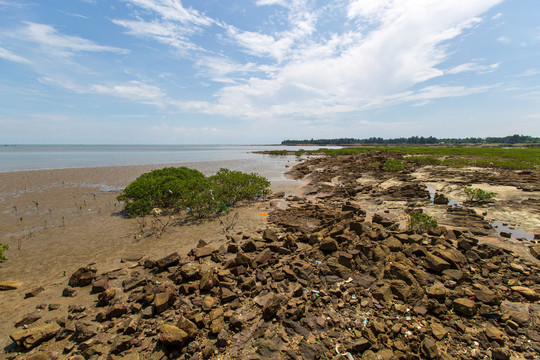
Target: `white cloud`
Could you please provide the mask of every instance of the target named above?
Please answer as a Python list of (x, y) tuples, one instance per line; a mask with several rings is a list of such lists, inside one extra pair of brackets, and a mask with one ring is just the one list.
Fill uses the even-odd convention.
[(482, 73), (486, 73), (495, 71), (499, 66), (499, 64), (497, 63), (489, 65), (480, 65), (474, 62), (471, 62), (462, 64), (448, 70), (447, 71), (448, 74), (459, 74), (457, 73), (472, 71)]
[(517, 75), (517, 76), (524, 77), (532, 76), (540, 74), (540, 70), (535, 68), (532, 68), (528, 69), (522, 73)]
[(499, 42), (505, 44), (509, 44), (511, 43), (511, 39), (505, 36), (501, 36), (496, 40)]
[(125, 84), (95, 85), (90, 86), (88, 92), (106, 95), (110, 95), (125, 98), (137, 102), (155, 105), (162, 106), (166, 100), (166, 95), (159, 87), (142, 83), (138, 81), (131, 81)]
[(36, 43), (45, 49), (49, 55), (71, 56), (76, 52), (112, 52), (124, 54), (128, 53), (130, 51), (124, 49), (96, 44), (95, 42), (80, 37), (67, 35), (59, 33), (55, 28), (49, 25), (26, 22), (26, 27), (19, 31), (19, 35), (25, 40)]
[(490, 19), (495, 20), (500, 18), (504, 15), (500, 12), (496, 14)]
[(214, 23), (214, 20), (200, 13), (196, 10), (191, 8), (184, 8), (180, 0), (125, 0), (132, 4), (152, 11), (160, 15), (163, 19), (185, 23), (190, 23), (195, 25), (208, 26)]
[(285, 0), (257, 0), (256, 3), (256, 5), (260, 6), (271, 5), (279, 5), (285, 7), (287, 3), (286, 2)]
[(2, 47), (0, 47), (0, 58), (7, 60), (16, 62), (21, 63), (31, 63), (31, 61), (25, 58), (15, 54), (12, 52)]

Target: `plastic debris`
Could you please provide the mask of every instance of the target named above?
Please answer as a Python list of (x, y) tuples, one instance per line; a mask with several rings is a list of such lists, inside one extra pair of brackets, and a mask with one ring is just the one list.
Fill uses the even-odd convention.
[(349, 353), (351, 352), (347, 352), (341, 353), (339, 350), (339, 346), (340, 348), (341, 344), (337, 344), (335, 348), (336, 351), (338, 355), (345, 356), (350, 360), (354, 360), (353, 356)]

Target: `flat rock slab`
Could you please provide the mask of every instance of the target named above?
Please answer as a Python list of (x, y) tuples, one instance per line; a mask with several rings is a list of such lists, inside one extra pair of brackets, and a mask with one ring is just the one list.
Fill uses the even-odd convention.
[(16, 290), (17, 289), (21, 286), (22, 286), (22, 282), (18, 281), (1, 281), (0, 284), (0, 291)]

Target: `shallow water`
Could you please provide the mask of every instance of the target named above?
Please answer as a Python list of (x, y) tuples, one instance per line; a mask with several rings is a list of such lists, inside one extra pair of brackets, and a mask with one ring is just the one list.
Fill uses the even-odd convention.
[(238, 160), (253, 160), (259, 158), (263, 155), (253, 153), (257, 151), (272, 150), (297, 150), (296, 147), (274, 145), (5, 145), (0, 147), (0, 172), (6, 172), (32, 170), (77, 168), (94, 167), (123, 166), (161, 164), (178, 164), (190, 162), (196, 162)]
[(513, 238), (520, 239), (534, 240), (534, 234), (530, 233), (524, 231), (509, 225), (505, 225), (501, 222), (497, 221), (495, 221), (491, 223), (492, 227), (500, 234), (501, 232), (505, 232), (511, 234)]

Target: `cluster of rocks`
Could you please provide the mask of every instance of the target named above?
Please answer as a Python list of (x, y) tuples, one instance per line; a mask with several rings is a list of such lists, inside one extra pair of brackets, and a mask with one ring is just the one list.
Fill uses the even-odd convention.
[[(187, 254), (172, 253), (161, 259), (141, 259), (132, 268), (100, 273), (93, 267), (84, 267), (73, 273), (62, 295), (74, 299), (68, 314), (40, 326), (32, 326), (35, 316), (20, 320), (11, 336), (16, 348), (11, 358), (46, 359), (323, 359), (506, 359), (519, 358), (534, 359), (540, 357), (540, 283), (538, 262), (526, 261), (506, 250), (480, 243), (476, 235), (466, 229), (440, 227), (422, 235), (402, 230), (384, 211), (369, 217), (361, 204), (346, 199), (341, 187), (334, 187), (334, 192), (321, 204), (289, 196), (288, 208), (270, 213), (268, 227), (252, 234), (240, 233), (227, 236), (227, 241), (217, 248), (202, 241)], [(76, 305), (81, 292), (94, 294), (93, 306)], [(413, 189), (409, 196), (424, 196)], [(322, 181), (313, 184), (323, 187)]]

